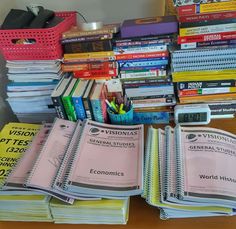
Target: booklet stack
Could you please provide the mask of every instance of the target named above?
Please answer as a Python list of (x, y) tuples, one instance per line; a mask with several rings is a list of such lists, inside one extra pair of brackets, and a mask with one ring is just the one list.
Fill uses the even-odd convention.
[(7, 100), (11, 107), (11, 108), (16, 115), (19, 121), (23, 122), (36, 123), (41, 123), (42, 121), (46, 121), (50, 122), (53, 121), (55, 116), (56, 116), (52, 101), (50, 96), (53, 90), (56, 86), (59, 80), (63, 74), (61, 70), (60, 63), (58, 60), (34, 60), (29, 61), (7, 61), (6, 67), (8, 68), (8, 79), (12, 81), (7, 85)]
[(92, 200), (88, 201), (84, 200), (76, 200), (73, 205), (69, 205), (64, 203), (57, 199), (53, 198), (50, 202), (50, 207), (53, 218), (55, 223), (59, 223), (82, 224), (126, 224), (128, 219), (129, 209), (129, 198), (123, 199), (110, 199)]
[[(5, 150), (0, 152), (0, 158), (6, 158), (8, 162), (8, 169), (2, 181), (2, 191), (9, 195), (18, 194), (26, 194), (39, 193), (55, 197), (63, 202), (52, 200), (51, 206), (53, 216), (55, 216), (56, 222), (77, 223), (94, 222), (107, 223), (121, 223), (123, 224), (127, 222), (129, 196), (142, 194), (143, 188), (143, 125), (129, 126), (115, 126), (88, 120), (74, 122), (56, 118), (53, 124), (46, 123), (41, 126), (37, 125), (37, 132), (32, 133), (21, 130), (13, 131), (5, 127), (1, 133), (0, 142)], [(15, 141), (3, 136), (7, 136), (6, 131), (19, 137)], [(68, 209), (68, 212), (73, 212), (73, 216), (70, 217), (70, 213), (60, 216), (60, 209)], [(13, 150), (19, 150), (17, 157), (6, 153)], [(31, 136), (32, 143), (25, 149), (29, 142), (23, 136)], [(24, 146), (24, 150), (16, 148), (15, 144)], [(92, 201), (91, 203), (83, 203), (84, 199)], [(76, 219), (76, 216), (82, 216), (81, 221)], [(114, 199), (109, 201), (104, 199)], [(13, 146), (9, 144), (11, 141)]]
[(176, 218), (234, 215), (236, 192), (236, 175), (235, 177), (236, 150), (235, 146), (236, 142), (236, 136), (228, 132), (214, 128), (192, 127), (185, 127), (177, 126), (173, 129), (168, 125), (165, 130), (148, 128), (144, 171), (144, 189), (143, 196), (149, 204), (160, 208), (160, 215), (161, 219)]

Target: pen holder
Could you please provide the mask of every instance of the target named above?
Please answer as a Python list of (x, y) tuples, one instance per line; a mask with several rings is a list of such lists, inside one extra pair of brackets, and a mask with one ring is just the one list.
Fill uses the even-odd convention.
[(129, 111), (128, 111), (124, 114), (116, 114), (113, 112), (108, 108), (107, 111), (108, 114), (111, 122), (111, 124), (125, 125), (129, 125), (133, 124), (133, 107), (132, 105)]

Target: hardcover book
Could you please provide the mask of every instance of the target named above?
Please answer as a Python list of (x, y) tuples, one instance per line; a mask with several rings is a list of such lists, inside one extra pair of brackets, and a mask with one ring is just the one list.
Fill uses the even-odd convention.
[(170, 34), (177, 33), (178, 31), (178, 22), (176, 16), (158, 16), (156, 17), (141, 18), (135, 19), (125, 20), (122, 25), (121, 28), (121, 37), (124, 38), (136, 37), (145, 36), (149, 36), (166, 34)]

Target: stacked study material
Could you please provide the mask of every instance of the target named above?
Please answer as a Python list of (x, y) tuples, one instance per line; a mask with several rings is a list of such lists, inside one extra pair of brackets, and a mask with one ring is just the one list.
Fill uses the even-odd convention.
[[(17, 167), (16, 166), (19, 160), (26, 150), (29, 144), (34, 137), (38, 133), (40, 126), (36, 124), (18, 123), (10, 123), (5, 125), (0, 134), (0, 203), (0, 220), (3, 221), (52, 221), (52, 220), (49, 208), (49, 202), (50, 198), (48, 195), (44, 195), (34, 191), (24, 189), (23, 184), (20, 186), (18, 181), (14, 187), (5, 189), (5, 185), (8, 181), (8, 177), (12, 177), (11, 182), (15, 181), (14, 177), (20, 178), (19, 177), (20, 174), (16, 171), (15, 175), (13, 175)], [(27, 167), (23, 167), (26, 171), (28, 173)], [(32, 147), (40, 147), (34, 144)], [(35, 158), (31, 157), (33, 163), (34, 159)]]
[[(1, 194), (8, 195), (4, 201), (10, 205), (14, 205), (14, 201), (34, 200), (46, 208), (49, 202), (47, 196), (52, 196), (64, 202), (52, 201), (52, 211), (55, 215), (55, 222), (77, 223), (94, 222), (121, 224), (127, 223), (129, 196), (141, 194), (143, 189), (143, 125), (131, 126), (114, 126), (95, 122), (89, 120), (74, 122), (56, 118), (53, 124), (48, 124), (38, 125), (34, 128), (33, 124), (16, 124), (14, 123), (6, 125), (1, 133), (1, 146), (0, 158), (5, 158), (0, 171), (5, 171), (1, 176), (1, 184), (2, 189)], [(68, 209), (68, 213), (63, 217), (60, 215), (61, 209)], [(42, 213), (42, 217), (49, 214), (46, 212), (42, 212), (42, 208), (38, 208), (39, 214)], [(82, 216), (81, 220), (74, 219), (78, 214)], [(34, 217), (37, 213), (33, 212), (29, 217)], [(86, 200), (95, 201), (90, 203), (82, 202)], [(4, 137), (12, 134), (16, 138), (10, 137)], [(24, 125), (28, 128), (27, 131), (23, 129)], [(30, 140), (32, 140), (31, 144), (26, 148)], [(67, 205), (75, 203), (72, 207)], [(17, 219), (21, 218), (20, 212)], [(19, 199), (13, 196), (17, 194)], [(39, 220), (45, 220), (39, 216)], [(71, 211), (73, 216), (69, 217)]]
[(125, 95), (133, 102), (134, 114), (134, 123), (169, 123), (169, 113), (173, 111), (172, 107), (176, 103), (174, 94), (174, 90), (169, 73), (169, 52), (168, 47), (173, 41), (175, 33), (178, 31), (178, 24), (175, 16), (162, 16), (164, 17), (142, 18), (141, 19), (125, 20), (121, 26), (121, 37), (116, 39), (115, 40), (114, 52), (120, 69), (120, 79), (121, 79)]
[(178, 125), (174, 129), (166, 125), (165, 130), (149, 127), (147, 135), (144, 169), (144, 189), (143, 196), (149, 204), (160, 208), (160, 215), (161, 219), (176, 218), (200, 217), (215, 216), (226, 216), (235, 215), (234, 211), (236, 204), (235, 200), (236, 194), (235, 159), (235, 142), (236, 136), (228, 132), (219, 129), (198, 127), (182, 127)]
[(84, 200), (76, 200), (73, 205), (68, 205), (57, 199), (53, 198), (50, 202), (50, 207), (53, 219), (55, 223), (61, 223), (66, 224), (64, 223), (75, 224), (126, 224), (128, 220), (129, 210), (129, 198), (125, 199), (110, 199), (92, 200), (88, 201)]
[[(236, 89), (235, 85), (236, 55), (236, 1), (189, 1), (187, 4), (186, 1), (174, 1), (177, 9), (179, 24), (179, 31), (178, 42), (180, 45), (180, 50), (174, 50), (172, 54), (172, 69), (173, 81), (176, 82), (178, 96), (180, 103), (208, 103), (212, 113), (212, 117), (233, 117), (235, 112)], [(233, 107), (229, 111), (229, 106)]]
[(106, 105), (105, 100), (107, 96), (107, 88), (104, 82), (97, 83), (93, 80), (86, 80), (77, 78), (73, 78), (69, 76), (64, 76), (60, 81), (55, 88), (51, 95), (52, 100), (57, 113), (57, 117), (68, 120), (73, 121), (88, 119), (92, 119), (96, 121), (104, 123), (108, 123), (108, 117), (106, 109)]
[(67, 31), (63, 33), (61, 42), (64, 50), (64, 59), (63, 63), (62, 68), (64, 72), (74, 72), (74, 77), (78, 78), (89, 79), (109, 79), (118, 75), (117, 63), (114, 60), (114, 54), (112, 50), (112, 39), (114, 35), (119, 31), (119, 24), (110, 24), (102, 26), (104, 27), (94, 30), (87, 30), (85, 31), (78, 27), (74, 27)]
[(55, 112), (50, 96), (58, 81), (62, 75), (60, 67), (60, 62), (56, 60), (51, 60), (35, 61), (7, 61), (6, 67), (8, 68), (8, 77), (11, 82), (7, 86), (7, 100), (16, 116), (17, 116), (18, 120), (22, 122), (39, 123), (43, 121), (52, 121), (55, 117)]

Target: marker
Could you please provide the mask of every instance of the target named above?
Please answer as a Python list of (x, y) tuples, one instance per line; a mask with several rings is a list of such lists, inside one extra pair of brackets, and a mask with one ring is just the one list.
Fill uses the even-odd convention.
[(124, 104), (122, 104), (124, 103), (120, 104), (119, 110), (119, 114), (126, 114), (126, 112), (127, 111), (123, 110)]
[(106, 99), (105, 101), (111, 111), (117, 114), (118, 110), (117, 112), (116, 109), (114, 109), (110, 102)]

